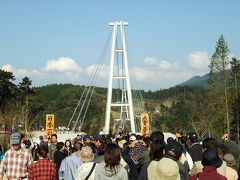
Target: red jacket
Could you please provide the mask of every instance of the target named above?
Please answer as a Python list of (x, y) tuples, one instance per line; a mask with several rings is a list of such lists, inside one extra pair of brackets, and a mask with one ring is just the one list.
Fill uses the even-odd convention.
[(206, 166), (203, 168), (203, 172), (201, 172), (197, 174), (192, 175), (190, 178), (190, 180), (197, 180), (197, 176), (198, 176), (198, 180), (226, 180), (228, 179), (224, 176), (223, 176), (217, 172), (216, 168), (211, 166)]

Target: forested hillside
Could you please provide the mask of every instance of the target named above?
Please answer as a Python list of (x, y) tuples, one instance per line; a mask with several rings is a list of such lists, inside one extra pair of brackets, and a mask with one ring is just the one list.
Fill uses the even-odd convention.
[[(178, 127), (182, 128), (185, 132), (194, 130), (199, 133), (207, 133), (212, 136), (220, 136), (224, 133), (228, 133), (232, 132), (239, 136), (240, 95), (240, 61), (234, 57), (230, 59), (228, 47), (222, 35), (217, 42), (216, 48), (211, 58), (211, 62), (209, 66), (210, 72), (204, 79), (208, 77), (208, 89), (200, 86), (180, 85), (166, 89), (162, 89), (155, 91), (146, 91), (140, 90), (137, 94), (141, 93), (140, 97), (144, 100), (145, 112), (149, 112), (151, 119), (151, 130), (175, 131)], [(11, 128), (27, 132), (30, 130), (39, 129), (45, 125), (45, 115), (52, 112), (55, 116), (55, 126), (67, 126), (85, 86), (81, 86), (69, 84), (55, 84), (38, 87), (32, 87), (32, 80), (28, 77), (24, 77), (19, 84), (14, 84), (15, 78), (14, 73), (0, 70), (0, 127)], [(90, 133), (95, 133), (103, 130), (106, 107), (107, 88), (95, 87), (87, 111), (83, 125), (81, 130)], [(115, 89), (113, 92), (113, 101), (121, 101), (121, 91)], [(112, 120), (118, 117), (113, 107), (112, 112)], [(133, 94), (137, 93), (134, 89)]]

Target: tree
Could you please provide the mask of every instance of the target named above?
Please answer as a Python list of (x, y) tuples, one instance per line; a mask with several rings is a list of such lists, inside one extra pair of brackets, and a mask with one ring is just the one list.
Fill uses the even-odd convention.
[(220, 130), (221, 128), (223, 132), (225, 128), (225, 126), (221, 127), (222, 122), (226, 124), (227, 128), (227, 132), (229, 135), (230, 131), (230, 119), (229, 115), (228, 98), (228, 89), (227, 85), (228, 81), (227, 67), (229, 63), (228, 54), (229, 56), (229, 50), (224, 38), (222, 34), (217, 42), (217, 44), (214, 52), (211, 58), (211, 61), (209, 67), (210, 68), (209, 87), (208, 97), (209, 103), (209, 107), (211, 114), (211, 118), (214, 123), (212, 125), (214, 126), (215, 130)]
[(231, 74), (230, 72), (231, 78), (231, 85), (230, 83), (231, 91), (231, 96), (233, 108), (233, 112), (232, 131), (237, 133), (237, 141), (239, 141), (239, 113), (240, 89), (240, 62), (237, 58), (233, 57), (230, 63), (231, 65)]
[(29, 99), (34, 93), (33, 89), (31, 88), (32, 82), (28, 77), (24, 77), (22, 80), (22, 82), (20, 82), (18, 87), (20, 98), (19, 98), (22, 105), (22, 113), (24, 124), (24, 130), (26, 134), (28, 132), (29, 120)]
[(12, 100), (15, 96), (15, 84), (11, 81), (13, 81), (15, 80), (14, 76), (12, 72), (8, 72), (0, 69), (0, 106), (1, 114), (5, 114), (5, 111), (7, 106)]

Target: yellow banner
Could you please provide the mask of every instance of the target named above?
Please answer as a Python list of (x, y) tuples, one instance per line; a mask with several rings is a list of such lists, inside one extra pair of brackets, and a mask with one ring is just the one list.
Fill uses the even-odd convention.
[(46, 129), (45, 133), (47, 137), (47, 138), (51, 137), (51, 136), (54, 132), (54, 114), (46, 114)]
[(150, 131), (150, 127), (149, 114), (147, 113), (142, 113), (141, 116), (141, 132), (142, 136), (146, 136), (149, 135)]

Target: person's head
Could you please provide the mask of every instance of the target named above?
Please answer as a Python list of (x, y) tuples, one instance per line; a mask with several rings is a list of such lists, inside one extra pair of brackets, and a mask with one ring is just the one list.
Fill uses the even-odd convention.
[(151, 172), (149, 173), (148, 174), (148, 178), (151, 179), (169, 180), (176, 180), (180, 179), (179, 171), (179, 167), (177, 163), (178, 162), (176, 162), (170, 158), (163, 158), (159, 161), (152, 161), (148, 167), (148, 172)]
[(205, 150), (203, 154), (202, 161), (201, 161), (203, 166), (211, 166), (217, 168), (219, 168), (222, 164), (223, 162), (218, 155), (217, 151), (215, 149), (209, 148)]
[(136, 135), (134, 134), (135, 135), (131, 135), (129, 138), (129, 143), (130, 143), (136, 140)]
[(28, 139), (26, 139), (22, 142), (25, 144), (25, 148), (28, 149), (31, 147), (31, 141)]
[(83, 139), (85, 144), (86, 142), (87, 144), (92, 142), (92, 139), (89, 137), (91, 136), (85, 135)]
[(183, 146), (179, 143), (175, 141), (173, 141), (166, 145), (165, 150), (165, 156), (174, 160), (175, 161), (179, 160), (179, 159), (181, 156), (183, 152)]
[(61, 151), (64, 146), (64, 143), (62, 142), (57, 142), (56, 147), (56, 149), (60, 151), (60, 149)]
[(161, 141), (159, 142), (164, 143), (164, 134), (163, 133), (159, 131), (156, 131), (152, 133), (151, 132), (150, 139), (151, 142), (156, 141)]
[(20, 150), (21, 148), (21, 144), (20, 146), (21, 142), (21, 134), (17, 132), (13, 133), (12, 133), (10, 137), (10, 143), (13, 149), (16, 150)]
[(73, 149), (74, 152), (80, 152), (81, 148), (82, 150), (83, 144), (79, 142), (78, 142), (74, 144)]
[(143, 137), (142, 136), (138, 134), (137, 136), (136, 134), (136, 140), (143, 140)]
[(167, 141), (167, 145), (168, 144), (175, 141), (176, 140), (172, 137), (168, 137)]
[(120, 155), (121, 151), (120, 147), (116, 144), (112, 143), (109, 143), (106, 147), (104, 155), (105, 165), (106, 163), (105, 167), (110, 168), (110, 170), (116, 170), (116, 167), (120, 165), (120, 159), (121, 159)]
[(159, 141), (153, 141), (155, 142), (151, 143), (150, 148), (150, 160), (160, 160), (163, 156), (164, 148), (164, 144)]
[(68, 138), (65, 142), (65, 147), (71, 147), (71, 142)]
[(57, 134), (52, 134), (51, 137), (51, 141), (53, 144), (57, 143)]
[(223, 160), (226, 162), (227, 166), (234, 168), (234, 167), (236, 163), (236, 161), (233, 155), (229, 153), (228, 153), (223, 156)]
[(44, 139), (42, 135), (40, 136), (39, 137), (40, 141), (44, 141), (42, 140)]
[(81, 139), (82, 138), (80, 134), (78, 134), (76, 138), (77, 139)]
[(205, 139), (204, 139), (202, 144), (203, 150), (203, 151), (209, 148), (211, 148), (215, 150), (217, 153), (218, 149), (218, 146), (219, 148), (218, 143), (215, 139), (211, 138), (207, 138)]
[(192, 132), (188, 133), (187, 137), (190, 143), (192, 144), (197, 142), (198, 141), (198, 137), (196, 133), (197, 132)]
[(146, 147), (148, 148), (150, 144), (150, 137), (145, 137), (143, 140), (147, 146)]
[(98, 148), (103, 144), (103, 137), (99, 135), (95, 135), (97, 136), (94, 136), (94, 143), (97, 149)]
[(46, 146), (41, 146), (37, 149), (37, 153), (38, 157), (45, 158), (47, 158), (48, 151), (48, 147)]
[(182, 137), (183, 136), (183, 132), (181, 128), (177, 128), (176, 133), (176, 137), (177, 139)]
[(86, 146), (82, 148), (80, 152), (80, 157), (81, 161), (85, 162), (83, 163), (92, 162), (94, 158), (94, 156), (93, 152), (91, 148), (92, 147), (87, 146)]

